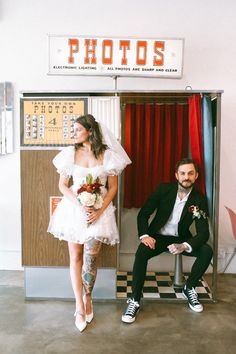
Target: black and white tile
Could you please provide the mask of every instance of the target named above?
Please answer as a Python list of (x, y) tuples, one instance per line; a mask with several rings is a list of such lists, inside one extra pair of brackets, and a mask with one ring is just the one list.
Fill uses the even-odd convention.
[[(147, 272), (143, 290), (143, 299), (158, 299), (162, 300), (184, 299), (182, 292), (182, 288), (178, 288), (173, 286), (174, 273), (169, 272)], [(126, 272), (119, 271), (117, 274), (117, 298), (127, 298), (131, 296), (132, 272)], [(196, 287), (196, 291), (200, 299), (212, 300), (212, 296), (211, 291), (208, 285), (203, 278)], [(189, 274), (184, 274), (186, 280)]]

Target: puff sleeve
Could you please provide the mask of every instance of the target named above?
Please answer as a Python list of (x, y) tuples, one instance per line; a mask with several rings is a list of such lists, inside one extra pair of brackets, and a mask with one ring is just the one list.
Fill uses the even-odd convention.
[(126, 159), (122, 158), (122, 156), (118, 155), (115, 151), (111, 149), (107, 149), (104, 154), (104, 159), (103, 163), (105, 172), (109, 175), (119, 175), (127, 165), (131, 163), (131, 161)]
[(74, 152), (75, 154), (74, 146), (68, 146), (59, 152), (52, 161), (54, 165), (57, 169), (57, 172), (64, 177), (67, 178), (71, 176), (73, 172), (74, 164)]

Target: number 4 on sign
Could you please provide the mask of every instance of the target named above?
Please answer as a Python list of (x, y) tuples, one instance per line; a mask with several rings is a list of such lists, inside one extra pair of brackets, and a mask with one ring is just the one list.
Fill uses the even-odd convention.
[(53, 119), (49, 121), (49, 124), (56, 125), (56, 118), (53, 118)]

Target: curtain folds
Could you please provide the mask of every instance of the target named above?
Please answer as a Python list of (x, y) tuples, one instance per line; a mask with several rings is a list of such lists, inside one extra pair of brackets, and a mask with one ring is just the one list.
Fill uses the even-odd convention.
[(205, 195), (205, 170), (204, 166), (203, 143), (203, 137), (202, 120), (201, 97), (199, 94), (193, 94), (189, 99), (189, 129), (190, 145), (192, 157), (197, 163), (199, 168), (199, 176), (196, 182), (199, 190)]
[(125, 171), (124, 190), (124, 207), (129, 208), (140, 208), (144, 203), (148, 196), (153, 192), (160, 182), (169, 182), (175, 180), (174, 168), (177, 161), (190, 155), (197, 163), (199, 167), (199, 176), (196, 183), (198, 188), (202, 193), (207, 195), (210, 214), (212, 210), (212, 204), (213, 154), (213, 125), (211, 107), (211, 101), (208, 96), (204, 96), (202, 101), (200, 94), (193, 94), (188, 99), (188, 104), (182, 104), (178, 103), (172, 104), (149, 104), (126, 104), (125, 109), (125, 123), (124, 142), (125, 148), (133, 163), (127, 167)]
[(182, 158), (188, 156), (188, 147), (189, 143), (188, 136), (188, 105), (184, 104), (127, 104), (125, 108), (125, 127), (124, 140), (125, 148), (133, 163), (125, 169), (124, 191), (124, 207), (129, 208), (140, 208), (144, 203), (148, 196), (153, 192), (160, 182), (169, 182), (175, 180), (174, 169), (176, 162)]

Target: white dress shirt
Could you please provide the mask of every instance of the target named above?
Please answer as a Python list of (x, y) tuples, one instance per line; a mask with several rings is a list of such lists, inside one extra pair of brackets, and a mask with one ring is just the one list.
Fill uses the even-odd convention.
[[(176, 199), (173, 210), (167, 222), (158, 232), (158, 234), (178, 237), (178, 224), (184, 207), (188, 199), (189, 195), (191, 191), (182, 199), (180, 199), (177, 193)], [(192, 252), (192, 247), (186, 242), (182, 243), (185, 244), (188, 248), (189, 249), (185, 251), (189, 253)], [(143, 235), (139, 238), (141, 239), (149, 235)]]

